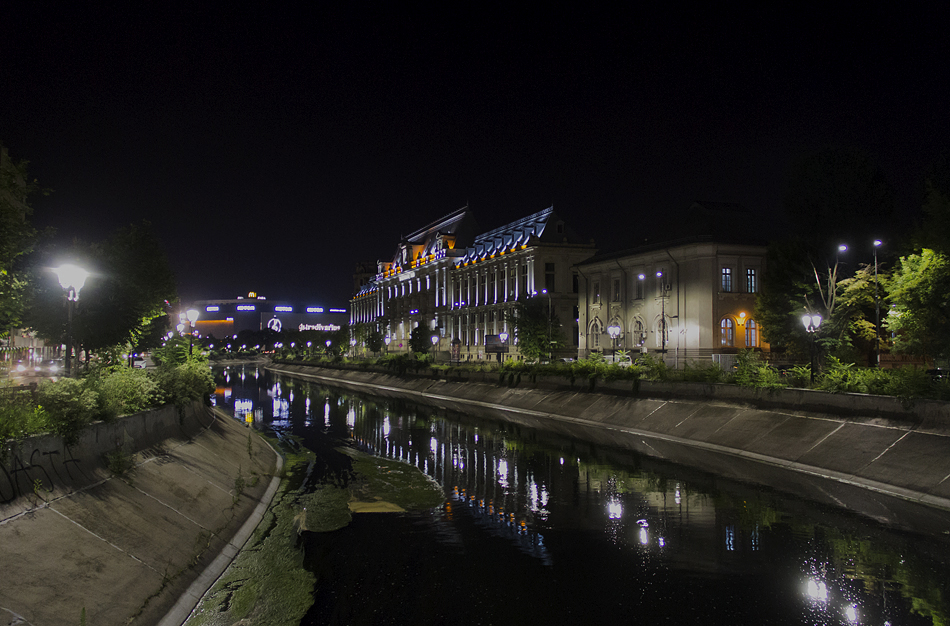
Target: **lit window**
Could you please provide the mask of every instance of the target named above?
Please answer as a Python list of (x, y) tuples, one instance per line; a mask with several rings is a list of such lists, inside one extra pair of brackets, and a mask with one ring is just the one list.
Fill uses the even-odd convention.
[(747, 268), (746, 275), (746, 289), (747, 293), (757, 293), (756, 273), (756, 269), (752, 268)]
[(721, 290), (724, 292), (732, 292), (732, 273), (731, 268), (727, 267), (723, 267), (721, 277)]
[(745, 326), (745, 343), (747, 348), (752, 348), (757, 347), (758, 336), (757, 331), (757, 327), (755, 321), (751, 319), (747, 319)]
[(734, 334), (735, 328), (733, 320), (727, 317), (722, 319), (721, 324), (721, 340), (722, 346), (729, 347), (734, 346)]

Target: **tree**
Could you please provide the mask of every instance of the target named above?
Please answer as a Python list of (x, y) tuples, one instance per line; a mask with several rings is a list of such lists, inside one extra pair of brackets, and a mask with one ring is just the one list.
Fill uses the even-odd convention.
[(411, 352), (423, 354), (427, 354), (431, 345), (431, 339), (432, 333), (424, 325), (420, 325), (411, 330), (409, 341), (409, 347)]
[(564, 341), (560, 331), (560, 324), (557, 315), (551, 311), (549, 304), (544, 298), (531, 298), (518, 305), (506, 320), (512, 336), (517, 345), (519, 351), (525, 360), (529, 362), (537, 362), (546, 359), (563, 345)]
[(11, 327), (20, 325), (25, 303), (27, 281), (22, 261), (32, 251), (36, 237), (36, 232), (28, 221), (33, 211), (28, 200), (39, 188), (36, 182), (28, 178), (26, 161), (14, 162), (9, 156), (6, 148), (0, 143), (0, 337)]
[(894, 334), (894, 347), (896, 351), (946, 359), (950, 357), (950, 257), (925, 247), (920, 253), (901, 257), (887, 284), (888, 298), (891, 308), (886, 318), (886, 328)]
[(113, 345), (136, 345), (151, 332), (155, 332), (154, 322), (168, 313), (169, 303), (175, 300), (175, 281), (160, 243), (146, 222), (119, 229), (106, 242), (90, 245), (75, 242), (64, 251), (52, 244), (36, 257), (31, 278), (31, 296), (25, 320), (42, 336), (61, 342), (65, 335), (65, 321), (63, 291), (47, 268), (58, 264), (64, 255), (74, 259), (92, 273), (82, 291), (73, 320), (73, 336), (88, 350), (93, 351)]

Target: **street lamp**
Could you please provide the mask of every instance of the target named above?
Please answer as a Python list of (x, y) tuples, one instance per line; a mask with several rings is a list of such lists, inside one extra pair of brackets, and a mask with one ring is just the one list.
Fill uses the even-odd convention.
[(71, 374), (72, 346), (72, 337), (71, 330), (73, 310), (76, 302), (78, 302), (80, 291), (89, 275), (88, 271), (73, 264), (64, 264), (52, 270), (57, 276), (59, 283), (66, 292), (67, 304), (67, 342), (65, 375), (68, 379)]
[(332, 341), (328, 339), (328, 340), (325, 341), (326, 349), (326, 350), (328, 354), (330, 353), (330, 349), (332, 342)]
[(876, 239), (873, 242), (875, 277), (875, 311), (876, 315), (875, 330), (875, 343), (876, 367), (880, 368), (880, 339), (879, 335), (880, 317), (879, 281), (878, 278), (878, 249), (882, 244), (882, 240)]
[(193, 351), (193, 343), (195, 324), (199, 317), (199, 311), (196, 309), (189, 309), (186, 314), (186, 316), (190, 324), (189, 349), (189, 355), (191, 355)]
[(437, 355), (438, 351), (436, 347), (440, 341), (440, 336), (437, 334), (433, 334), (430, 339), (436, 354), (432, 355), (434, 359)]
[(615, 359), (616, 347), (616, 343), (617, 339), (620, 335), (621, 329), (618, 325), (614, 324), (607, 327), (607, 331), (611, 339), (612, 352)]
[(816, 338), (822, 319), (821, 315), (817, 314), (805, 314), (802, 318), (803, 325), (806, 331), (811, 337), (811, 342), (812, 346), (811, 353), (811, 370), (810, 374), (811, 382), (813, 385), (815, 381), (816, 357)]
[(661, 304), (661, 353), (665, 355), (663, 358), (665, 362), (667, 338), (665, 312), (666, 290), (663, 281), (663, 272), (659, 270), (656, 274), (660, 282)]

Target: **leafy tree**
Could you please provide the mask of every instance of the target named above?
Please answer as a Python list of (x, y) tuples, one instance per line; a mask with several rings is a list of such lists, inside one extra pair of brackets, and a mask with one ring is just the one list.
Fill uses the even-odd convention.
[(520, 304), (507, 319), (508, 326), (519, 351), (527, 362), (538, 362), (549, 357), (553, 353), (563, 346), (564, 340), (560, 330), (560, 324), (557, 314), (552, 312), (546, 299), (540, 298), (531, 298)]
[(377, 353), (382, 351), (384, 340), (382, 333), (378, 329), (374, 328), (368, 332), (365, 338), (365, 345), (370, 352)]
[[(167, 314), (169, 302), (175, 299), (175, 281), (160, 243), (146, 222), (117, 230), (106, 242), (90, 245), (75, 242), (67, 248), (68, 255), (92, 273), (81, 292), (73, 321), (73, 336), (88, 350), (96, 351), (114, 345), (138, 345), (144, 338), (157, 334), (153, 323)], [(59, 341), (64, 341), (66, 321), (63, 293), (53, 274), (46, 269), (58, 263), (64, 255), (56, 245), (49, 245), (37, 257), (31, 278), (32, 292), (25, 321), (42, 336)]]
[(950, 257), (926, 247), (919, 253), (901, 257), (888, 282), (888, 300), (892, 304), (886, 320), (886, 328), (894, 334), (894, 349), (898, 351), (941, 358), (950, 358)]
[(431, 340), (432, 332), (425, 326), (421, 324), (411, 331), (409, 341), (410, 352), (422, 354), (427, 354), (431, 346)]
[(14, 162), (9, 156), (6, 148), (0, 144), (0, 335), (13, 326), (21, 325), (27, 281), (21, 261), (32, 251), (37, 233), (28, 222), (33, 210), (28, 201), (31, 195), (40, 190), (35, 180), (31, 181), (27, 175), (27, 161)]

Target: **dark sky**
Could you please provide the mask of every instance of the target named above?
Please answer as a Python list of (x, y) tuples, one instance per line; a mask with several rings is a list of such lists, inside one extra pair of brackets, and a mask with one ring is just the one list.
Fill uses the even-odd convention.
[(55, 226), (62, 235), (97, 240), (115, 228), (147, 217), (164, 241), (184, 299), (235, 296), (253, 290), (272, 299), (292, 298), (329, 306), (346, 306), (355, 262), (390, 257), (400, 237), (468, 203), (486, 231), (551, 205), (603, 251), (636, 245), (652, 225), (700, 200), (742, 203), (768, 228), (776, 222), (792, 160), (829, 145), (864, 149), (883, 167), (905, 215), (920, 205), (920, 180), (927, 166), (950, 141), (950, 50), (945, 9), (871, 1), (853, 13), (800, 4), (725, 12), (682, 3), (663, 13), (635, 9), (614, 13), (583, 4), (561, 9), (473, 4), (425, 11), (360, 3), (312, 3), (319, 8), (281, 9), (277, 4), (205, 9), (150, 2), (132, 8), (26, 3), (0, 13), (0, 141), (54, 194), (34, 199), (36, 225)]

